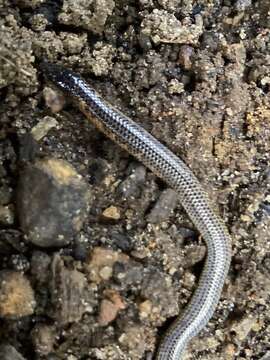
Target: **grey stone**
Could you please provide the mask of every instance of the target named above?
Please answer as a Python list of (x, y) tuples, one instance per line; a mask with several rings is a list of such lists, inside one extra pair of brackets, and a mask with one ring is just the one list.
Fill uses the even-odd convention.
[(21, 174), (18, 188), (17, 205), (19, 218), (21, 226), (27, 237), (30, 242), (41, 247), (61, 247), (70, 243), (74, 236), (81, 228), (87, 213), (89, 197), (88, 187), (79, 174), (65, 161), (52, 158), (45, 159), (36, 161), (34, 164), (27, 165)]

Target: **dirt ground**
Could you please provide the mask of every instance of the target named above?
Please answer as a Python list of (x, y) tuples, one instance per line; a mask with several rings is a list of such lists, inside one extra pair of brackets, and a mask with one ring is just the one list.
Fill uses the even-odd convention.
[(39, 67), (42, 60), (63, 64), (81, 74), (112, 104), (137, 121), (184, 160), (199, 178), (228, 227), (233, 238), (233, 258), (230, 271), (217, 311), (205, 330), (191, 342), (184, 359), (270, 360), (270, 191), (270, 96), (270, 0), (62, 0), (0, 0), (0, 349), (1, 359), (6, 360), (93, 360), (128, 360), (151, 359), (162, 335), (171, 322), (184, 308), (197, 284), (202, 268), (206, 250), (204, 243), (182, 208), (175, 193), (124, 151), (100, 134), (68, 100), (47, 84)]

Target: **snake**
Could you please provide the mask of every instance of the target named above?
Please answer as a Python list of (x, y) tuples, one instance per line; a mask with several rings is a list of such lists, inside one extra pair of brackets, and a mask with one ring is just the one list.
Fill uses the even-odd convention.
[(231, 259), (231, 237), (222, 219), (214, 210), (208, 195), (196, 177), (188, 166), (168, 148), (160, 142), (148, 132), (144, 128), (103, 99), (81, 76), (61, 65), (47, 62), (42, 62), (41, 67), (46, 79), (60, 90), (66, 96), (72, 99), (74, 103), (79, 109), (98, 129), (141, 162), (157, 176), (178, 193), (181, 204), (189, 217), (201, 235), (207, 246), (207, 253), (200, 279), (191, 299), (182, 312), (172, 323), (162, 337), (155, 355), (155, 360), (181, 360), (190, 340), (198, 334), (207, 324), (213, 315), (221, 296), (222, 290), (229, 270)]

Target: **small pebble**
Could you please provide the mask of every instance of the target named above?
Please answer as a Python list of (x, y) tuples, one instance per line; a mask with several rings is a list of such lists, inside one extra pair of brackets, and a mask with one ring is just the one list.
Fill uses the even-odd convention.
[(119, 220), (121, 216), (120, 210), (115, 206), (110, 206), (104, 210), (102, 214), (105, 219), (112, 220)]
[(190, 290), (192, 290), (194, 286), (196, 279), (195, 275), (190, 272), (187, 271), (186, 270), (182, 279), (184, 287)]
[(68, 355), (67, 358), (67, 360), (79, 360), (78, 357), (75, 356), (71, 354), (72, 355)]
[(169, 218), (173, 213), (178, 201), (178, 196), (176, 192), (174, 190), (170, 189), (165, 189), (161, 194), (151, 211), (147, 217), (147, 220), (151, 223), (159, 224), (164, 221), (168, 220)]
[(116, 281), (121, 284), (122, 288), (128, 288), (128, 287), (140, 284), (143, 278), (143, 265), (137, 262), (133, 261), (127, 261), (129, 262), (121, 263), (119, 262), (115, 263), (113, 270), (113, 274), (115, 281)]
[(186, 255), (184, 259), (185, 265), (185, 267), (191, 267), (193, 266), (204, 259), (206, 252), (206, 246), (202, 245), (191, 245), (187, 247), (186, 251)]
[(61, 247), (69, 244), (81, 228), (84, 221), (87, 215), (89, 200), (89, 195), (88, 186), (81, 177), (70, 164), (65, 161), (52, 158), (37, 160), (34, 164), (28, 164), (21, 173), (18, 187), (17, 206), (21, 227), (30, 242), (41, 247)]
[(184, 88), (184, 84), (180, 82), (176, 79), (173, 79), (169, 82), (168, 87), (168, 92), (171, 94), (180, 94), (184, 92), (185, 91)]
[[(87, 270), (88, 270), (90, 279), (95, 282), (99, 284), (102, 280), (109, 280), (112, 274), (114, 264), (117, 262), (124, 263), (128, 261), (129, 257), (127, 255), (108, 249), (100, 247), (95, 247), (92, 251), (90, 257), (89, 261), (88, 259)], [(104, 278), (105, 275), (105, 279)]]
[(46, 28), (49, 23), (45, 16), (42, 14), (34, 14), (29, 20), (30, 23), (33, 30), (38, 32), (41, 31), (45, 31)]
[(106, 266), (102, 268), (99, 272), (99, 274), (103, 280), (109, 280), (111, 278), (112, 274), (112, 268), (108, 266)]
[(133, 250), (131, 253), (131, 255), (135, 258), (140, 260), (144, 259), (149, 256), (149, 250), (147, 248), (143, 248), (138, 250)]
[(234, 344), (230, 343), (225, 346), (224, 351), (226, 355), (226, 360), (233, 360), (236, 352), (236, 348)]
[(197, 232), (196, 234), (195, 230), (184, 227), (179, 227), (178, 229), (178, 233), (181, 238), (182, 238), (181, 242), (188, 239), (196, 239), (197, 235)]
[(101, 303), (100, 310), (98, 318), (98, 324), (102, 326), (106, 326), (111, 322), (117, 317), (118, 312), (126, 307), (119, 293), (111, 290), (112, 291), (108, 291), (104, 294), (107, 296), (107, 299), (103, 299)]
[(105, 299), (101, 301), (100, 309), (98, 318), (98, 322), (100, 326), (106, 326), (116, 318), (117, 314), (117, 309), (113, 303), (110, 301)]
[(130, 197), (136, 198), (140, 196), (142, 187), (145, 182), (146, 178), (146, 170), (144, 166), (138, 165), (136, 167), (131, 169), (131, 174), (123, 181), (121, 183), (118, 188), (118, 191), (119, 195), (125, 198), (132, 198)]
[(46, 325), (42, 324), (37, 324), (34, 328), (31, 333), (32, 342), (33, 342), (35, 349), (36, 352), (41, 355), (47, 355), (53, 351), (53, 348), (55, 340), (55, 329), (51, 326)]
[(20, 318), (24, 316), (28, 316), (33, 314), (36, 304), (33, 290), (29, 281), (25, 276), (18, 272), (14, 271), (10, 271), (2, 270), (0, 273), (0, 317), (11, 318)]
[(119, 233), (112, 233), (112, 237), (113, 243), (114, 244), (121, 250), (125, 252), (129, 252), (130, 251), (134, 248), (133, 247), (132, 239), (131, 239), (126, 235)]
[(194, 52), (194, 51), (193, 47), (186, 45), (182, 45), (184, 46), (181, 46), (179, 54), (179, 62), (183, 67), (186, 70), (190, 70), (192, 66), (192, 63), (191, 58)]
[(39, 123), (32, 128), (31, 133), (33, 137), (36, 141), (39, 141), (46, 136), (51, 129), (56, 127), (58, 124), (58, 123), (55, 118), (49, 116), (45, 116)]
[(65, 99), (63, 95), (57, 91), (49, 87), (45, 87), (43, 91), (43, 95), (46, 103), (46, 106), (50, 108), (52, 112), (52, 113), (56, 113), (60, 112), (63, 108), (65, 104)]
[(140, 317), (142, 319), (149, 317), (152, 311), (152, 306), (153, 308), (152, 302), (149, 300), (145, 300), (144, 302), (140, 303), (139, 307)]

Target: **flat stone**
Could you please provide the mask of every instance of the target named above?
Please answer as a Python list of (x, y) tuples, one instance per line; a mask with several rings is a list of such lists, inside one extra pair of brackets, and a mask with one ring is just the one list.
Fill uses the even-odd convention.
[(84, 274), (75, 269), (68, 269), (65, 265), (63, 259), (56, 253), (52, 262), (51, 268), (52, 274), (52, 278), (50, 286), (52, 309), (52, 317), (58, 321), (61, 325), (79, 321), (85, 311), (92, 308), (93, 294), (87, 287), (87, 281)]

